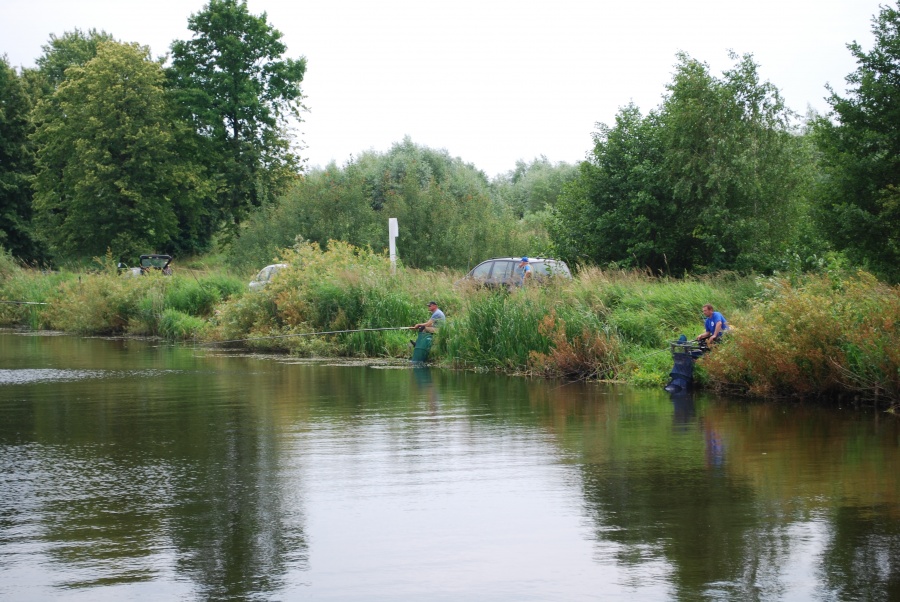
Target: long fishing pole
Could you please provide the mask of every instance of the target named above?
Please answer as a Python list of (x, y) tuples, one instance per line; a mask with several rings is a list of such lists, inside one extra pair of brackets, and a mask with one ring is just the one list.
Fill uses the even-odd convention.
[(298, 333), (282, 335), (276, 335), (219, 341), (203, 343), (199, 345), (212, 345), (252, 341), (259, 340), (275, 339), (295, 337), (340, 334), (362, 332), (390, 331), (393, 330), (407, 330), (412, 328), (408, 326), (400, 327), (368, 328), (328, 331), (324, 331), (305, 333)]
[(7, 304), (31, 305), (47, 305), (50, 303), (42, 302), (18, 301), (12, 301), (0, 300), (0, 303)]

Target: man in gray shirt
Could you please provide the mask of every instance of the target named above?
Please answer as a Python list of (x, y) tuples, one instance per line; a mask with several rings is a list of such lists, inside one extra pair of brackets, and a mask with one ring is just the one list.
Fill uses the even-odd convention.
[(434, 333), (444, 325), (446, 318), (445, 314), (439, 308), (435, 301), (430, 301), (427, 306), (431, 312), (430, 318), (425, 322), (414, 325), (411, 329), (413, 329), (430, 333)]

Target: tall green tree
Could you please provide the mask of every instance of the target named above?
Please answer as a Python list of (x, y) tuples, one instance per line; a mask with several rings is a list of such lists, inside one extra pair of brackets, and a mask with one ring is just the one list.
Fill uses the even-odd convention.
[(665, 154), (664, 170), (674, 203), (681, 211), (694, 214), (693, 226), (683, 238), (678, 255), (687, 266), (737, 270), (770, 269), (792, 241), (792, 232), (799, 218), (797, 193), (801, 189), (799, 139), (791, 127), (791, 114), (774, 84), (761, 81), (751, 55), (731, 55), (736, 64), (719, 78), (711, 76), (707, 65), (682, 54), (660, 116)]
[(606, 264), (617, 262), (626, 265), (651, 266), (655, 269), (663, 268), (677, 241), (669, 237), (669, 233), (682, 231), (694, 216), (681, 216), (671, 200), (670, 191), (665, 187), (663, 169), (664, 153), (657, 113), (643, 116), (637, 106), (631, 104), (619, 110), (613, 126), (599, 124), (594, 136), (594, 147), (591, 159), (582, 163), (577, 177), (566, 185), (554, 210), (555, 217), (550, 223), (551, 237), (558, 253), (570, 262)]
[(33, 170), (33, 155), (28, 139), (30, 124), (29, 116), (32, 108), (32, 101), (19, 75), (9, 64), (6, 56), (0, 56), (0, 245), (18, 257), (27, 260), (40, 259), (40, 254), (31, 232), (31, 189), (29, 180)]
[(753, 57), (732, 55), (736, 65), (716, 78), (706, 64), (681, 54), (662, 105), (644, 117), (634, 105), (621, 110), (613, 127), (599, 124), (592, 158), (581, 166), (580, 176), (565, 188), (551, 228), (554, 242), (562, 254), (573, 261), (609, 263), (679, 274), (687, 270), (770, 270), (789, 247), (799, 216), (802, 171), (796, 163), (808, 154), (799, 152), (800, 142), (790, 126), (790, 114), (774, 85), (759, 80)]
[(64, 81), (66, 68), (76, 66), (83, 66), (96, 56), (98, 47), (101, 43), (115, 41), (112, 35), (102, 30), (91, 29), (85, 32), (77, 28), (58, 36), (51, 34), (49, 43), (42, 46), (43, 54), (36, 60), (37, 70), (43, 78), (48, 91), (55, 89)]
[(900, 281), (900, 12), (893, 6), (883, 6), (873, 20), (874, 45), (868, 53), (856, 42), (847, 45), (857, 62), (857, 69), (846, 78), (849, 88), (844, 98), (832, 90), (829, 100), (832, 112), (815, 123), (815, 131), (825, 176), (815, 196), (816, 218), (823, 232), (837, 249), (845, 251), (852, 259), (895, 281)]
[(203, 10), (191, 16), (187, 24), (195, 36), (190, 40), (173, 42), (169, 76), (182, 110), (203, 140), (202, 155), (206, 160), (217, 188), (217, 210), (221, 220), (232, 227), (240, 223), (250, 210), (274, 199), (296, 175), (299, 168), (299, 159), (292, 150), (288, 127), (291, 117), (298, 119), (302, 100), (301, 84), (306, 68), (306, 58), (283, 58), (286, 49), (281, 33), (269, 24), (265, 13), (259, 16), (250, 14), (245, 0), (210, 0)]
[(56, 255), (90, 256), (103, 254), (107, 249), (128, 260), (142, 252), (165, 249), (177, 239), (181, 227), (178, 216), (192, 216), (205, 187), (204, 179), (188, 158), (179, 154), (173, 104), (164, 88), (165, 78), (161, 65), (149, 59), (149, 49), (137, 45), (108, 42), (99, 44), (96, 57), (81, 67), (69, 67), (64, 80), (52, 95), (38, 103), (35, 112), (36, 175), (34, 185), (35, 222)]

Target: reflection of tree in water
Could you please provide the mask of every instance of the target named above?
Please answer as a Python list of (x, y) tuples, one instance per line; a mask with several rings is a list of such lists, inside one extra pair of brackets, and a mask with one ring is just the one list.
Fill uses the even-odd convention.
[(644, 398), (639, 405), (635, 396), (648, 394), (611, 387), (605, 395), (589, 390), (574, 395), (575, 388), (551, 389), (546, 402), (547, 418), (562, 445), (583, 446), (579, 463), (586, 513), (595, 528), (597, 563), (616, 563), (637, 587), (655, 578), (672, 584), (674, 598), (687, 600), (713, 598), (750, 600), (777, 596), (782, 584), (782, 562), (790, 554), (789, 541), (781, 533), (782, 527), (768, 520), (751, 485), (725, 471), (727, 442), (715, 422), (700, 418), (690, 395), (673, 399), (661, 395), (654, 410)]
[[(58, 403), (36, 405), (44, 414), (20, 416), (0, 427), (0, 442), (6, 442), (15, 431), (33, 433), (33, 443), (0, 449), (0, 465), (15, 461), (16, 487), (4, 487), (0, 495), (0, 509), (20, 506), (22, 519), (39, 524), (47, 555), (65, 566), (66, 581), (57, 584), (66, 588), (153, 583), (168, 560), (175, 560), (176, 570), (192, 580), (207, 599), (266, 597), (279, 588), (288, 572), (307, 568), (307, 546), (303, 529), (302, 499), (291, 499), (299, 484), (279, 466), (278, 424), (269, 402), (201, 402), (215, 396), (208, 381), (187, 375), (164, 379), (123, 379), (67, 384)], [(219, 382), (229, 397), (236, 389)]]
[(900, 531), (894, 506), (883, 507), (843, 507), (837, 510), (830, 522), (833, 526), (829, 540), (822, 555), (822, 578), (836, 600), (900, 600)]
[(583, 464), (582, 471), (587, 513), (594, 522), (598, 541), (617, 543), (615, 561), (625, 567), (641, 568), (647, 563), (665, 561), (673, 573), (670, 578), (681, 599), (696, 599), (708, 593), (711, 584), (729, 583), (729, 589), (738, 588), (751, 599), (759, 584), (746, 570), (750, 564), (774, 570), (778, 561), (768, 557), (775, 548), (754, 541), (759, 525), (751, 489), (703, 469), (688, 467), (679, 469), (666, 459), (648, 459), (644, 464), (615, 460), (606, 464)]
[[(656, 575), (673, 585), (677, 599), (780, 599), (786, 592), (820, 594), (824, 589), (794, 579), (807, 580), (809, 567), (821, 563), (819, 583), (828, 583), (825, 599), (900, 600), (900, 526), (895, 505), (888, 502), (878, 507), (842, 508), (834, 518), (818, 509), (830, 486), (832, 500), (835, 488), (864, 496), (892, 495), (894, 478), (883, 473), (892, 465), (893, 454), (870, 453), (873, 429), (824, 412), (814, 414), (773, 412), (770, 406), (748, 407), (741, 412), (698, 409), (696, 416), (673, 404), (670, 418), (663, 412), (642, 416), (633, 431), (625, 423), (634, 411), (626, 396), (618, 404), (612, 399), (584, 406), (581, 422), (616, 422), (616, 427), (590, 428), (573, 420), (572, 404), (565, 424), (566, 431), (555, 431), (562, 442), (567, 431), (600, 433), (583, 449), (582, 476), (586, 512), (594, 526), (599, 562), (612, 562), (631, 571), (636, 585)], [(833, 537), (821, 557), (823, 538), (801, 533), (809, 527), (833, 531)], [(881, 428), (877, 436), (889, 441), (896, 428)], [(847, 456), (848, 441), (865, 450)], [(797, 471), (805, 474), (799, 483), (793, 480)], [(811, 510), (820, 518), (810, 522)], [(879, 486), (872, 478), (883, 477)]]
[[(222, 415), (207, 418), (206, 435), (200, 438), (180, 437), (180, 441), (194, 441), (193, 446), (182, 451), (191, 457), (191, 469), (178, 480), (179, 507), (174, 509), (169, 534), (178, 550), (178, 570), (189, 575), (207, 599), (239, 599), (259, 596), (265, 598), (280, 588), (287, 572), (308, 569), (308, 547), (303, 530), (301, 487), (281, 468), (279, 460), (284, 451), (277, 446), (277, 427), (253, 415), (251, 404), (223, 409)], [(196, 425), (190, 432), (197, 433)]]

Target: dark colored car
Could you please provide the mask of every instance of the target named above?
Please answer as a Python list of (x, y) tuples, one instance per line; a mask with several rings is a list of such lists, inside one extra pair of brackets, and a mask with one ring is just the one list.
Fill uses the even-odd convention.
[(168, 255), (154, 254), (140, 255), (140, 267), (128, 267), (121, 263), (119, 265), (119, 269), (129, 276), (140, 276), (152, 270), (160, 270), (164, 275), (172, 275), (172, 269), (170, 265), (172, 257)]
[(151, 255), (141, 255), (140, 260), (141, 270), (145, 273), (151, 270), (159, 270), (168, 275), (172, 275), (172, 270), (170, 266), (172, 259), (172, 257), (168, 255), (153, 254)]
[[(479, 264), (464, 277), (462, 281), (473, 281), (488, 287), (495, 288), (503, 287), (512, 288), (521, 284), (522, 280), (521, 258), (515, 257), (505, 257), (489, 259)], [(566, 263), (560, 260), (536, 257), (528, 259), (532, 270), (532, 279), (537, 282), (544, 281), (553, 277), (571, 278), (571, 273)]]

